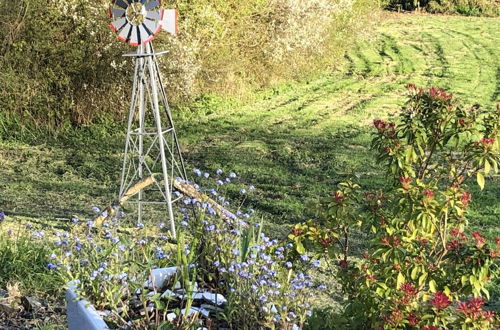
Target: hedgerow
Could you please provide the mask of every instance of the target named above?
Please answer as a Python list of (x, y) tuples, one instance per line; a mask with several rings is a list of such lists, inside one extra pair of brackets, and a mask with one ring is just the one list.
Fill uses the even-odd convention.
[[(170, 52), (161, 58), (161, 64), (169, 95), (174, 103), (180, 104), (206, 93), (240, 95), (256, 88), (268, 86), (287, 79), (301, 77), (331, 66), (348, 45), (348, 41), (361, 24), (368, 11), (376, 5), (367, 0), (260, 0), (238, 1), (234, 0), (198, 1), (177, 0), (164, 2), (163, 7), (177, 8), (180, 13), (180, 34), (175, 38), (162, 33), (155, 43), (156, 49), (166, 49)], [(0, 136), (36, 129), (62, 132), (67, 128), (85, 125), (107, 118), (123, 118), (127, 108), (132, 62), (120, 55), (134, 50), (116, 40), (108, 25), (107, 9), (109, 1), (64, 0), (43, 2), (32, 0), (0, 3), (0, 37), (4, 40), (0, 45), (0, 110)]]
[(489, 0), (388, 0), (386, 3), (387, 8), (397, 10), (410, 10), (423, 9), (432, 13), (438, 13), (459, 14), (469, 16), (498, 16), (500, 13), (500, 7), (497, 1)]

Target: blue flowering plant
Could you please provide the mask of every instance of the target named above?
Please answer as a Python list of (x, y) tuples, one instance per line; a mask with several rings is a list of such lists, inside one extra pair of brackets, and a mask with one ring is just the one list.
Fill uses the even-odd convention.
[[(65, 281), (74, 284), (80, 296), (90, 301), (112, 326), (138, 328), (156, 328), (162, 326), (181, 328), (212, 326), (236, 328), (269, 328), (297, 329), (303, 326), (309, 311), (308, 299), (316, 289), (311, 277), (305, 271), (319, 266), (319, 262), (306, 257), (294, 262), (288, 252), (291, 247), (269, 238), (263, 233), (261, 223), (255, 223), (252, 218), (254, 210), (243, 208), (244, 200), (256, 187), (239, 185), (236, 173), (232, 172), (225, 176), (222, 170), (217, 170), (214, 175), (194, 169), (204, 186), (177, 179), (177, 183), (192, 186), (197, 197), (175, 194), (182, 197), (176, 207), (179, 225), (177, 235), (173, 240), (164, 234), (164, 223), (156, 224), (146, 221), (136, 224), (132, 229), (123, 212), (113, 212), (112, 216), (102, 214), (98, 207), (92, 210), (106, 219), (99, 227), (92, 221), (82, 221), (72, 218), (73, 230), (53, 234), (54, 249), (47, 267), (58, 274)], [(154, 269), (174, 270), (160, 286), (151, 285)], [(239, 199), (231, 204), (222, 194), (229, 191)], [(35, 231), (34, 235), (43, 239), (45, 233)]]

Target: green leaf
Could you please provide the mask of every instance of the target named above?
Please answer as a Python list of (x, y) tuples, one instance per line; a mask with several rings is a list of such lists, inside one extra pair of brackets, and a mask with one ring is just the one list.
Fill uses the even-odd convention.
[(425, 271), (419, 278), (418, 283), (420, 287), (425, 281), (427, 277), (427, 273)]
[(429, 290), (433, 293), (437, 292), (436, 284), (435, 280), (431, 280), (430, 282), (429, 280)]
[(480, 172), (478, 172), (477, 175), (477, 182), (481, 189), (482, 190), (484, 189), (485, 181), (484, 175)]
[(405, 278), (403, 274), (400, 272), (397, 277), (396, 289), (399, 289), (404, 282), (405, 282)]
[(484, 161), (484, 173), (487, 174), (490, 172), (491, 168), (489, 161), (486, 158)]
[(464, 286), (468, 281), (468, 280), (467, 276), (463, 275), (461, 278), (461, 284)]
[(301, 241), (296, 241), (296, 250), (299, 254), (303, 254), (305, 253), (305, 249)]
[(419, 269), (419, 266), (416, 266), (416, 268), (415, 266), (411, 272), (411, 278), (412, 280), (416, 280), (417, 278), (418, 273)]

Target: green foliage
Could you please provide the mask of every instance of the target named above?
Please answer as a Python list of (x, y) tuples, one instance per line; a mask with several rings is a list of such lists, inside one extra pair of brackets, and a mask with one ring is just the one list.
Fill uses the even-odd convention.
[[(107, 9), (109, 1), (66, 0), (43, 2), (32, 0), (23, 0), (14, 2), (2, 1), (0, 5), (0, 65), (2, 69), (0, 73), (0, 136), (25, 137), (32, 130), (56, 133), (63, 133), (72, 127), (88, 125), (102, 118), (122, 119), (126, 112), (130, 87), (131, 61), (120, 55), (133, 50), (117, 40), (108, 25)], [(161, 34), (155, 42), (156, 47), (169, 49), (169, 53), (161, 58), (162, 70), (166, 76), (168, 93), (177, 104), (199, 95), (212, 92), (220, 94), (241, 95), (251, 89), (272, 85), (285, 79), (303, 77), (332, 65), (344, 50), (367, 11), (373, 7), (368, 0), (357, 0), (347, 5), (340, 1), (320, 0), (305, 2), (296, 0), (206, 1), (180, 1), (169, 1), (164, 6), (172, 6), (180, 10), (180, 33), (177, 38)]]
[(432, 13), (454, 13), (469, 16), (498, 16), (500, 12), (499, 4), (494, 1), (486, 0), (390, 0), (385, 3), (387, 8), (395, 10), (414, 10), (423, 9)]
[[(411, 96), (400, 114), (398, 123), (376, 120), (374, 124), (377, 130), (372, 147), (378, 152), (378, 160), (386, 165), (392, 176), (393, 188), (387, 191), (360, 192), (358, 186), (348, 183), (340, 185), (340, 189), (319, 206), (319, 223), (312, 222), (296, 226), (291, 235), (299, 251), (305, 246), (317, 253), (338, 261), (338, 272), (343, 289), (348, 298), (344, 316), (352, 328), (369, 327), (399, 328), (406, 327), (449, 327), (467, 329), (487, 329), (500, 322), (494, 313), (482, 309), (486, 299), (491, 298), (486, 284), (498, 278), (498, 258), (500, 254), (500, 237), (490, 244), (478, 231), (469, 236), (463, 232), (467, 227), (467, 210), (472, 197), (465, 185), (469, 178), (475, 178), (482, 190), (487, 174), (497, 173), (500, 160), (500, 108), (489, 110), (462, 107), (446, 91), (434, 87), (427, 89), (418, 88), (414, 85), (407, 85)], [(357, 225), (371, 237), (370, 251), (365, 253), (361, 261), (348, 258), (349, 236), (347, 230)]]
[(25, 228), (7, 229), (3, 223), (3, 218), (0, 222), (0, 288), (4, 288), (9, 284), (20, 284), (21, 291), (33, 294), (59, 294), (61, 287), (61, 281), (54, 277), (47, 268), (47, 264), (49, 260), (48, 256), (50, 251), (49, 246), (33, 241), (29, 231)]

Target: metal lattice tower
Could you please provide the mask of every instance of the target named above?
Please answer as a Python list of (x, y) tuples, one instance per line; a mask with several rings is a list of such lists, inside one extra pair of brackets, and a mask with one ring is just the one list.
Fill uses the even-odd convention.
[(115, 0), (110, 10), (110, 16), (118, 19), (110, 24), (119, 39), (137, 47), (136, 53), (124, 55), (135, 59), (135, 66), (126, 140), (120, 186), (120, 198), (133, 185), (144, 178), (151, 175), (155, 175), (155, 182), (152, 187), (139, 192), (129, 203), (137, 203), (138, 222), (142, 222), (144, 206), (148, 204), (164, 206), (170, 223), (170, 231), (172, 235), (176, 235), (173, 206), (176, 201), (173, 196), (174, 181), (178, 178), (186, 179), (186, 173), (176, 132), (157, 60), (157, 56), (167, 52), (155, 52), (151, 42), (155, 36), (162, 28), (174, 34), (177, 30), (177, 11), (159, 9), (160, 3), (156, 0)]

